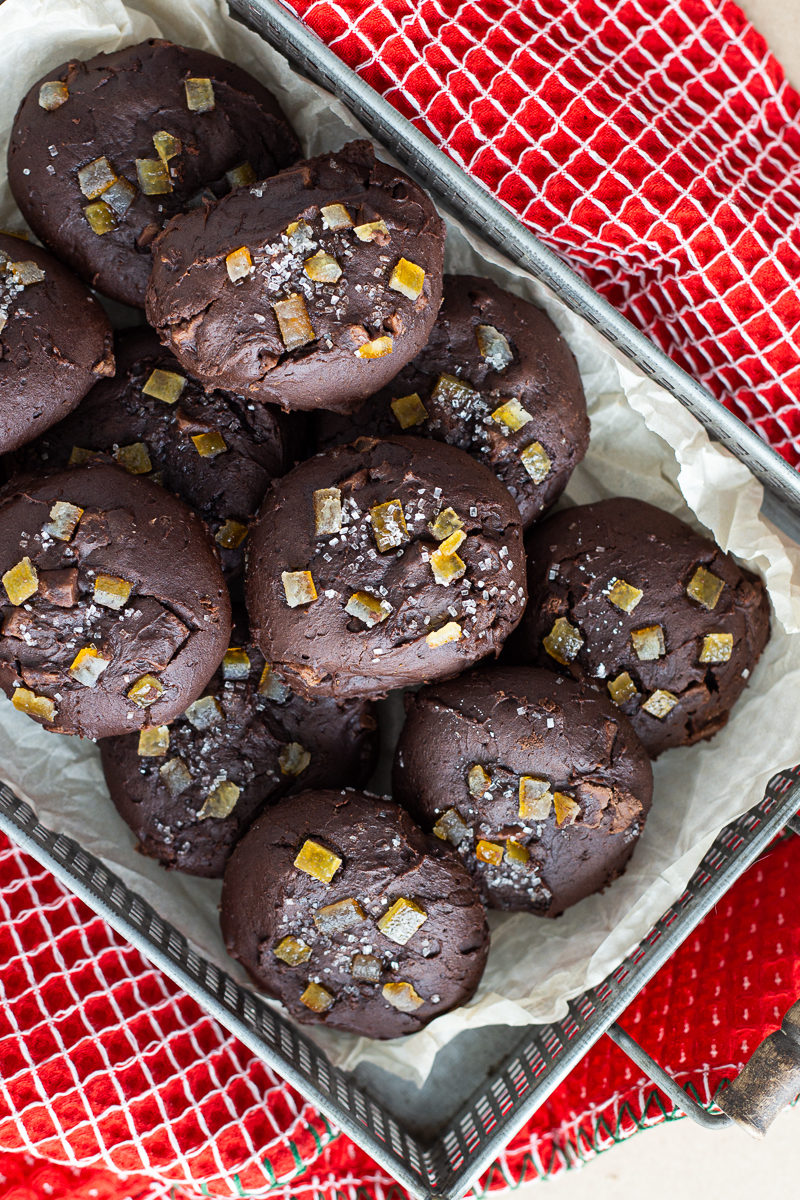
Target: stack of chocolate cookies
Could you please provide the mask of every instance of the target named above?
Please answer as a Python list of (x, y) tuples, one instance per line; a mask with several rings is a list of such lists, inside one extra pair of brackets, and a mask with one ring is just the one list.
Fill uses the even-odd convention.
[[(9, 181), (22, 214), (46, 248), (0, 235), (0, 441), (6, 481), (0, 496), (0, 685), (16, 709), (49, 731), (97, 739), (112, 801), (144, 852), (171, 869), (224, 879), (220, 917), (226, 945), (259, 985), (299, 1019), (382, 1039), (412, 1032), (473, 996), (489, 954), (488, 908), (552, 917), (607, 886), (626, 868), (652, 803), (652, 757), (720, 730), (770, 635), (764, 584), (683, 522), (632, 497), (607, 500), (547, 516), (588, 449), (589, 425), (580, 374), (566, 341), (543, 311), (487, 279), (444, 274), (445, 226), (428, 195), (361, 140), (308, 160), (274, 96), (237, 66), (197, 50), (154, 41), (54, 69), (22, 99), (9, 146)], [(392, 799), (367, 792), (378, 752), (378, 699), (405, 688), (406, 722), (394, 755)], [(136, 327), (116, 335), (92, 290), (134, 307)]]

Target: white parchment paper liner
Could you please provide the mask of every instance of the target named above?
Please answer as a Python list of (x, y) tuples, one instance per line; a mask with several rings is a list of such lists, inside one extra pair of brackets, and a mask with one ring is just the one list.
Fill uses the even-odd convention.
[[(483, 981), (471, 1004), (440, 1018), (414, 1037), (387, 1044), (311, 1029), (335, 1063), (348, 1067), (367, 1059), (401, 1076), (423, 1081), (439, 1047), (464, 1029), (489, 1025), (543, 1022), (564, 1014), (566, 1000), (601, 981), (679, 895), (719, 829), (759, 800), (770, 777), (799, 758), (790, 698), (800, 693), (800, 600), (797, 547), (760, 516), (762, 488), (730, 453), (711, 443), (702, 427), (667, 393), (617, 358), (601, 337), (537, 285), (456, 224), (449, 225), (448, 270), (488, 275), (547, 309), (566, 336), (578, 360), (590, 406), (593, 434), (589, 454), (572, 479), (567, 498), (577, 504), (620, 493), (644, 498), (711, 532), (720, 545), (761, 574), (769, 589), (774, 612), (772, 640), (727, 728), (710, 743), (668, 753), (655, 765), (656, 791), (652, 814), (626, 874), (606, 894), (588, 898), (555, 922), (524, 915), (491, 914), (492, 950)], [(36, 79), (71, 56), (88, 57), (156, 35), (206, 48), (238, 61), (276, 92), (310, 154), (337, 147), (363, 131), (342, 106), (293, 73), (286, 62), (212, 0), (155, 0), (127, 5), (114, 0), (7, 0), (0, 7), (0, 36), (4, 67), (0, 101), (0, 152), (4, 157), (11, 123), (20, 98)], [(101, 858), (212, 960), (244, 982), (243, 975), (225, 954), (217, 924), (218, 883), (166, 872), (134, 852), (131, 835), (110, 804), (94, 745), (48, 734), (0, 701), (0, 774), (32, 803), (43, 823), (74, 838)], [(0, 191), (0, 227), (23, 228), (3, 175)]]

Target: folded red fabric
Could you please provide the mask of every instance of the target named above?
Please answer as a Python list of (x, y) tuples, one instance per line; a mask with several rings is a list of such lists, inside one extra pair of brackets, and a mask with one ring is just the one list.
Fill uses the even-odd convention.
[[(397, 0), (364, 6), (363, 0), (295, 0), (298, 13), (351, 65), (581, 271), (591, 283), (793, 463), (800, 459), (800, 420), (796, 286), (800, 253), (800, 132), (798, 97), (738, 7), (712, 0), (543, 0)], [(122, 1186), (135, 1200), (240, 1194), (287, 1186), (298, 1200), (333, 1200), (356, 1193), (380, 1199), (403, 1194), (380, 1169), (35, 863), (0, 838), (0, 1200), (113, 1195)], [(736, 887), (629, 1009), (623, 1022), (659, 1060), (707, 1101), (795, 999), (800, 983), (800, 921), (787, 901), (800, 867), (800, 840), (779, 844)], [(668, 1104), (605, 1038), (509, 1146), (481, 1188), (491, 1190), (561, 1169), (670, 1112)]]

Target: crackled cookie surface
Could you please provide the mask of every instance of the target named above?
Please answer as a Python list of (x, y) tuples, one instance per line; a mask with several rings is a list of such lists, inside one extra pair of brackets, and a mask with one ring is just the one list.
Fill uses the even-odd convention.
[(670, 514), (633, 498), (617, 498), (565, 510), (534, 529), (527, 540), (529, 607), (508, 655), (562, 670), (605, 690), (626, 715), (651, 755), (712, 736), (723, 727), (769, 637), (769, 602), (763, 583), (713, 543)]
[(131, 473), (159, 482), (200, 513), (210, 528), (219, 549), (227, 575), (240, 572), (247, 543), (248, 523), (260, 504), (270, 480), (288, 470), (303, 440), (296, 419), (271, 406), (254, 406), (241, 397), (222, 391), (206, 392), (201, 383), (189, 376), (149, 330), (139, 330), (119, 335), (116, 348), (117, 375), (96, 386), (72, 414), (16, 456), (14, 465), (17, 470), (55, 469), (87, 461), (95, 451), (110, 454)]
[(258, 651), (235, 634), (219, 670), (187, 712), (170, 724), (100, 742), (102, 764), (113, 802), (138, 839), (140, 849), (168, 867), (203, 876), (221, 876), (233, 846), (263, 804), (310, 787), (363, 786), (372, 771), (377, 747), (377, 728), (372, 705), (364, 701), (303, 700), (278, 681)]
[(151, 244), (168, 219), (207, 195), (212, 199), (240, 185), (269, 176), (297, 159), (301, 150), (274, 97), (246, 71), (215, 55), (153, 39), (110, 54), (100, 54), (84, 62), (73, 60), (56, 67), (30, 89), (14, 119), (8, 157), (9, 182), (18, 205), (33, 231), (83, 278), (104, 293), (129, 304), (143, 306), (151, 264)]
[(264, 811), (237, 846), (226, 867), (221, 906), (221, 924), (227, 948), (267, 992), (281, 1000), (295, 1019), (383, 1039), (414, 1032), (438, 1015), (466, 1002), (474, 994), (485, 965), (489, 944), (485, 914), (470, 875), (449, 846), (421, 831), (401, 808), (384, 798), (348, 791), (308, 791)]
[(307, 460), (272, 485), (251, 533), (246, 590), (253, 637), (277, 672), (309, 695), (376, 696), (394, 688), (450, 676), (499, 649), (520, 618), (525, 603), (524, 564), (519, 513), (508, 492), (488, 469), (453, 447), (419, 438), (364, 439)]
[(192, 211), (171, 222), (157, 243), (147, 301), (148, 319), (186, 368), (210, 386), (223, 387), (288, 408), (350, 410), (389, 381), (419, 351), (430, 333), (441, 298), (444, 227), (429, 198), (402, 172), (376, 160), (371, 144), (357, 141), (334, 153), (302, 162), (268, 180), (238, 190), (211, 209)]
[(317, 439), (321, 449), (351, 441), (360, 435), (387, 436), (403, 432), (447, 442), (464, 450), (491, 468), (515, 499), (526, 527), (558, 498), (588, 446), (589, 424), (581, 379), (569, 347), (545, 313), (491, 281), (469, 276), (445, 276), (442, 306), (428, 342), (391, 383), (350, 415), (318, 414)]
[(16, 707), (50, 730), (96, 738), (169, 722), (199, 696), (230, 643), (230, 604), (217, 558), (199, 516), (162, 489), (115, 466), (92, 464), (47, 476), (12, 481), (0, 496), (0, 685)]
[(61, 419), (73, 409), (99, 378), (113, 374), (114, 364), (111, 329), (107, 317), (85, 287), (47, 252), (23, 239), (0, 233), (0, 453), (15, 449)]
[(590, 688), (537, 668), (498, 667), (478, 670), (452, 681), (427, 687), (407, 697), (407, 719), (396, 751), (392, 794), (426, 830), (455, 846), (489, 906), (555, 916), (584, 897), (603, 888), (623, 871), (641, 832), (653, 796), (652, 764), (629, 724), (611, 701)]

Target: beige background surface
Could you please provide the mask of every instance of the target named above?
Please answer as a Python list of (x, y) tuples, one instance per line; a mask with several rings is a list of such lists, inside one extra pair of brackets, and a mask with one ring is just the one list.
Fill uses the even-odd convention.
[[(800, 1194), (800, 1108), (783, 1113), (764, 1142), (756, 1142), (737, 1130), (706, 1132), (686, 1119), (651, 1129), (617, 1146), (579, 1169), (555, 1177), (552, 1181), (519, 1189), (512, 1194), (518, 1200), (657, 1200), (722, 1200), (755, 1200), (792, 1200)], [(784, 67), (789, 80), (800, 88), (800, 0), (740, 0), (741, 6), (766, 39)]]

